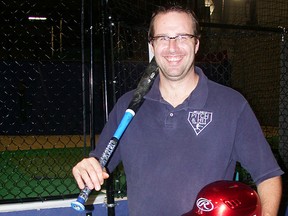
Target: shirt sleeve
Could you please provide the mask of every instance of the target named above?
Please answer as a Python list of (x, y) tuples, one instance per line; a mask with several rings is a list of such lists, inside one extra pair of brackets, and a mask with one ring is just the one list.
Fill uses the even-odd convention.
[(281, 175), (284, 173), (279, 166), (273, 154), (270, 146), (265, 137), (258, 121), (256, 117), (248, 103), (247, 103), (239, 116), (235, 137), (234, 150), (235, 150), (236, 160), (240, 162), (243, 167), (250, 173), (256, 185), (269, 178)]

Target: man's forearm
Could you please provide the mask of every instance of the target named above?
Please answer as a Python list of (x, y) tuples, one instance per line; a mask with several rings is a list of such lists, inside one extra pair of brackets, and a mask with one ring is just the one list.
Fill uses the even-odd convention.
[(257, 190), (261, 201), (262, 211), (262, 216), (277, 216), (281, 199), (282, 193), (282, 181), (280, 176), (278, 176), (266, 180), (262, 182), (257, 186)]

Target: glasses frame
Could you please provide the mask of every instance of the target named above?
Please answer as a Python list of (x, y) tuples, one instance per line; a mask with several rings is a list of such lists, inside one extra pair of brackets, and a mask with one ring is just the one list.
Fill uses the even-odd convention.
[(182, 38), (180, 37), (186, 37), (199, 39), (199, 37), (195, 35), (191, 34), (180, 34), (175, 36), (171, 37), (173, 36), (162, 35), (151, 37), (149, 41), (150, 43), (154, 41), (157, 41), (157, 39), (162, 38), (163, 38), (165, 42), (167, 42), (171, 40), (176, 40), (176, 41), (180, 39)]

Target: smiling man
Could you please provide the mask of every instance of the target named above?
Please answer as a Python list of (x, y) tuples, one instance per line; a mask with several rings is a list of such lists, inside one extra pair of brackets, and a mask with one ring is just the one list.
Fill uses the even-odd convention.
[[(127, 178), (129, 216), (179, 216), (191, 210), (193, 206), (198, 193), (205, 185), (220, 180), (232, 180), (234, 175), (235, 167), (237, 161), (251, 173), (258, 190), (262, 205), (263, 215), (276, 216), (281, 196), (281, 171), (262, 132), (259, 124), (251, 108), (243, 96), (234, 90), (211, 81), (206, 77), (201, 69), (195, 66), (195, 57), (200, 45), (200, 35), (198, 22), (193, 12), (180, 6), (172, 5), (165, 7), (161, 7), (153, 14), (149, 31), (149, 42), (159, 68), (159, 74), (150, 90), (145, 97), (144, 103), (123, 135), (117, 148), (107, 167), (111, 172), (122, 160)], [(133, 91), (127, 93), (120, 98), (110, 114), (109, 119), (103, 130), (95, 150), (90, 153), (90, 157), (82, 160), (73, 169), (73, 174), (81, 190), (86, 185), (91, 189), (99, 190), (105, 179), (110, 176), (101, 167), (98, 161), (119, 123), (133, 95)]]

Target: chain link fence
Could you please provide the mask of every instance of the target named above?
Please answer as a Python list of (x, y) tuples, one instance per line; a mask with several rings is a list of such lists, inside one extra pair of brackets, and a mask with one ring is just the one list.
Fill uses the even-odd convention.
[[(105, 27), (98, 16), (102, 12), (97, 9), (91, 14), (91, 4), (78, 1), (51, 1), (41, 4), (36, 1), (17, 1), (0, 0), (1, 25), (0, 56), (1, 89), (0, 104), (0, 161), (1, 165), (0, 190), (0, 202), (16, 202), (20, 200), (48, 199), (78, 195), (79, 191), (71, 173), (72, 167), (90, 151), (90, 107), (90, 60), (94, 68), (93, 93), (95, 102), (94, 119), (96, 133), (100, 132), (105, 118), (105, 109), (111, 109), (113, 105), (122, 94), (136, 87), (139, 79), (148, 62), (148, 51), (147, 34), (149, 19), (152, 9), (166, 1), (143, 1), (114, 0), (109, 2), (107, 13), (107, 22)], [(202, 29), (200, 48), (196, 61), (197, 66), (201, 67), (210, 79), (238, 90), (245, 96), (251, 105), (278, 160), (283, 168), (288, 168), (288, 153), (287, 72), (287, 32), (284, 28), (288, 26), (288, 6), (286, 0), (237, 1), (233, 4), (225, 1), (183, 1), (182, 2), (195, 10), (200, 18)], [(126, 190), (124, 170), (120, 167), (115, 174), (115, 193), (124, 197)], [(109, 68), (106, 79), (102, 67), (103, 49), (110, 47), (109, 63), (114, 66)], [(95, 24), (97, 29), (93, 34), (95, 45), (90, 44), (91, 18)], [(103, 30), (106, 38), (107, 47), (101, 47)], [(105, 101), (105, 90), (106, 86), (108, 90), (108, 101)], [(85, 18), (80, 16), (84, 10)]]
[(81, 49), (81, 24), (80, 20), (81, 8), (81, 1), (60, 1), (41, 3), (37, 1), (9, 1), (1, 0), (0, 5), (0, 19), (1, 23), (0, 30), (0, 63), (1, 83), (0, 110), (1, 114), (0, 123), (0, 161), (1, 165), (0, 190), (0, 202), (16, 202), (20, 200), (41, 200), (67, 196), (78, 193), (78, 189), (71, 174), (71, 167), (83, 157), (90, 140), (83, 135), (83, 105)]

